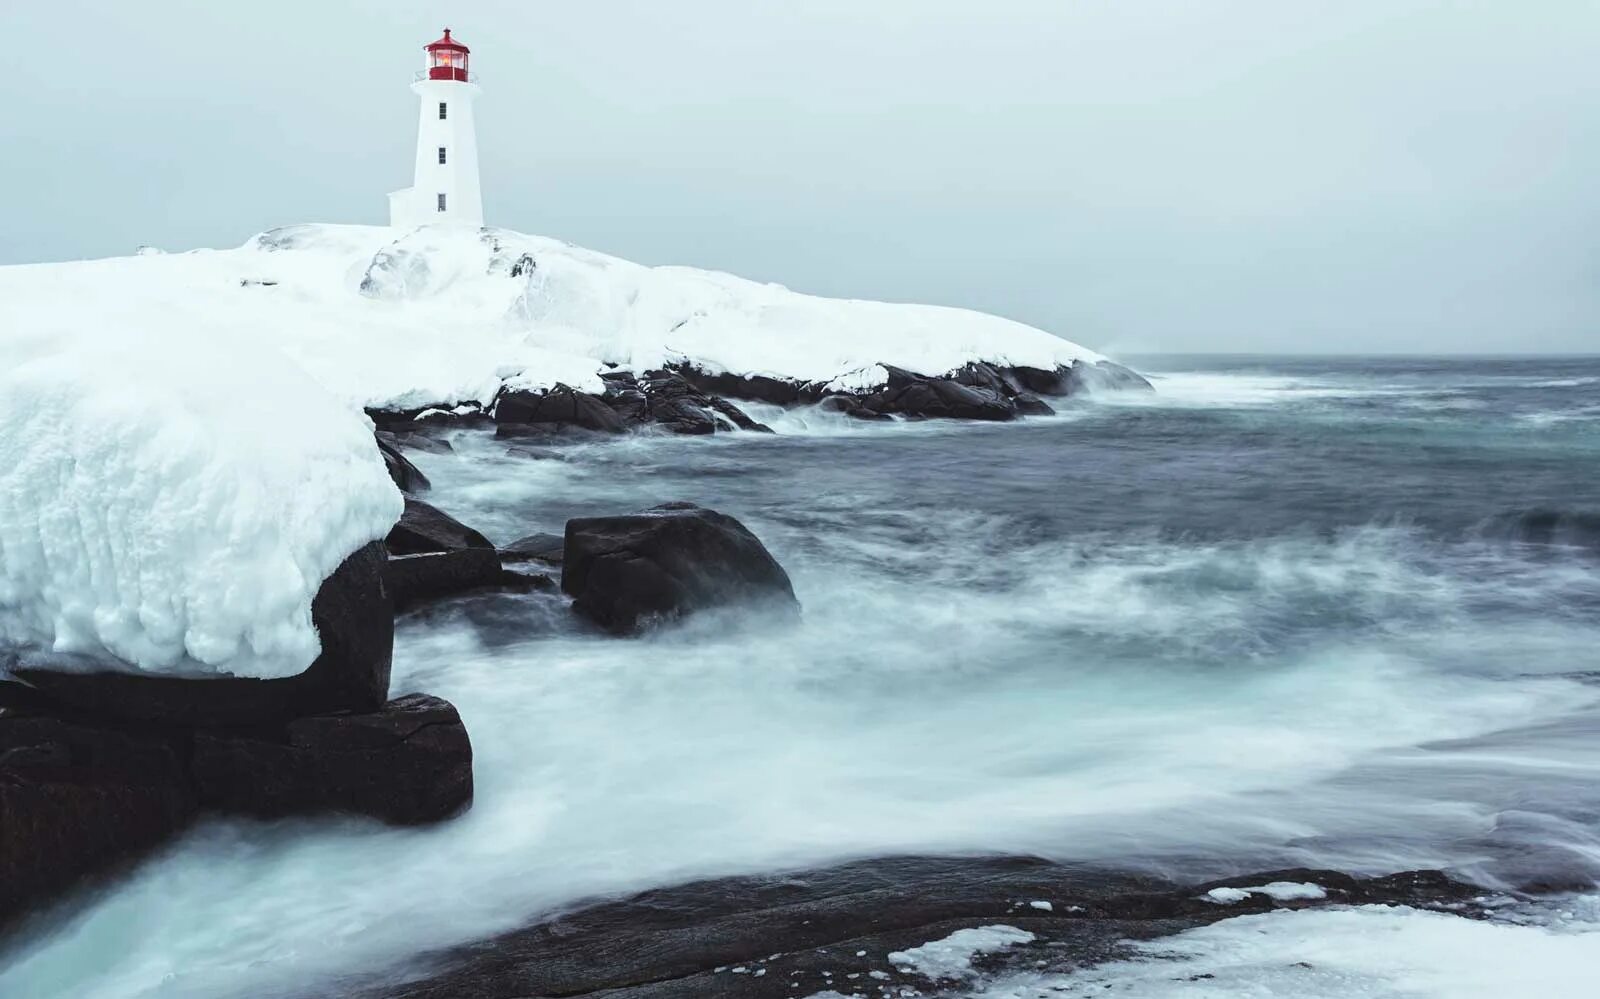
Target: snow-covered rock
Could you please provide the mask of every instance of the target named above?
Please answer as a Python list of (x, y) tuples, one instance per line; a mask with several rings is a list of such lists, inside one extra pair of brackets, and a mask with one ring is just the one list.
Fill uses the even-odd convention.
[(1023, 324), (963, 309), (819, 298), (725, 274), (682, 267), (648, 267), (544, 238), (495, 229), (432, 227), (414, 230), (334, 225), (298, 225), (268, 231), (236, 249), (0, 268), (0, 322), (52, 316), (64, 326), (149, 332), (185, 331), (206, 337), (224, 351), (245, 344), (279, 349), (336, 396), (354, 404), (399, 410), (491, 400), (499, 388), (540, 389), (560, 383), (588, 393), (604, 390), (597, 373), (609, 364), (642, 372), (685, 362), (711, 374), (766, 375), (794, 381), (870, 387), (886, 364), (938, 376), (976, 360), (1045, 369), (1104, 359), (1096, 352)]
[[(125, 323), (115, 317), (123, 292), (113, 280), (71, 291), (50, 281), (29, 291), (15, 273), (5, 273), (0, 297), (0, 527), (0, 643), (113, 657), (138, 670), (270, 678), (300, 674), (320, 652), (310, 608), (322, 582), (352, 553), (386, 534), (403, 508), (362, 412), (330, 394), (278, 350), (227, 333), (225, 313), (198, 327), (176, 320), (165, 330), (135, 307)], [(182, 263), (185, 257), (167, 256), (123, 261), (132, 265)], [(8, 268), (6, 272), (76, 273), (67, 268)]]

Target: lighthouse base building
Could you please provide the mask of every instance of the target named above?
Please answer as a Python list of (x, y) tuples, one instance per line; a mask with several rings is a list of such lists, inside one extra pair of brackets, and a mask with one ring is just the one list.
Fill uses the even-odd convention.
[(442, 39), (425, 46), (425, 66), (410, 87), (420, 101), (413, 186), (389, 194), (390, 225), (407, 228), (444, 223), (481, 226), (483, 217), (473, 106), (480, 90), (468, 68), (470, 49), (453, 39), (447, 28)]

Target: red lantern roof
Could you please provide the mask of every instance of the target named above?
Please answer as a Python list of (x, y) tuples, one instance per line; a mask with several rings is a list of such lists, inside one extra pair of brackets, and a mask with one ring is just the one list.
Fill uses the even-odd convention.
[(426, 46), (425, 50), (431, 52), (441, 50), (451, 50), (466, 53), (471, 52), (468, 47), (452, 39), (450, 29), (445, 28), (442, 38)]

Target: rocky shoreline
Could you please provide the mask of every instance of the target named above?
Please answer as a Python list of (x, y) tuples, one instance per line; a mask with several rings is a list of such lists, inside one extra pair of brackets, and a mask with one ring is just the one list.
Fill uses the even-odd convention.
[(406, 505), (389, 536), (354, 553), (323, 583), (311, 608), (323, 652), (304, 673), (280, 679), (153, 675), (104, 659), (25, 648), (0, 658), (0, 929), (17, 927), (54, 901), (123, 869), (176, 837), (206, 814), (266, 819), (333, 814), (363, 816), (399, 826), (440, 822), (470, 807), (473, 794), (471, 741), (454, 706), (421, 692), (389, 699), (395, 615), (444, 599), (496, 592), (565, 591), (573, 612), (603, 631), (626, 636), (701, 611), (735, 605), (792, 615), (800, 610), (787, 575), (757, 538), (734, 518), (689, 504), (669, 503), (635, 513), (573, 519), (562, 536), (534, 534), (497, 549), (484, 535), (419, 498), (431, 485), (404, 451), (449, 449), (435, 431), (476, 426), (503, 438), (625, 433), (646, 428), (673, 433), (772, 432), (729, 400), (820, 406), (860, 419), (927, 418), (1006, 420), (1053, 411), (1040, 393), (1061, 396), (1103, 388), (1149, 388), (1142, 378), (1110, 363), (1046, 370), (973, 364), (938, 379), (884, 366), (882, 382), (848, 387), (710, 374), (688, 365), (645, 373), (607, 372), (603, 395), (560, 386), (537, 392), (504, 390), (486, 410), (374, 412), (378, 449)]
[(890, 365), (875, 365), (876, 372), (846, 381), (810, 382), (764, 375), (740, 375), (710, 371), (688, 362), (638, 375), (620, 368), (602, 373), (604, 393), (587, 393), (563, 384), (536, 390), (502, 388), (486, 406), (430, 406), (406, 410), (370, 409), (366, 412), (381, 430), (404, 435), (449, 426), (493, 426), (502, 436), (537, 435), (556, 431), (616, 434), (653, 426), (670, 433), (695, 435), (734, 431), (772, 432), (729, 400), (787, 407), (816, 406), (862, 420), (942, 418), (1001, 422), (1056, 412), (1048, 401), (1102, 391), (1152, 391), (1152, 384), (1132, 370), (1107, 360), (1046, 369), (974, 362), (940, 376), (929, 376)]
[[(559, 996), (604, 996), (608, 999), (784, 999), (821, 993), (868, 997), (959, 996), (962, 981), (934, 978), (903, 957), (911, 949), (965, 930), (1000, 927), (1016, 929), (1018, 942), (972, 960), (974, 972), (1064, 972), (1127, 956), (1128, 942), (1158, 938), (1239, 915), (1331, 905), (1391, 904), (1480, 916), (1479, 890), (1434, 871), (1415, 871), (1364, 879), (1333, 871), (1300, 869), (1266, 871), (1192, 884), (1146, 875), (1020, 856), (950, 858), (910, 856), (862, 861), (815, 870), (699, 881), (578, 907), (492, 939), (428, 955), (381, 978), (353, 977), (331, 984), (336, 993), (371, 999), (552, 999)], [(1323, 897), (1278, 897), (1234, 887), (1278, 884), (1315, 885)], [(329, 995), (329, 982), (299, 996)]]

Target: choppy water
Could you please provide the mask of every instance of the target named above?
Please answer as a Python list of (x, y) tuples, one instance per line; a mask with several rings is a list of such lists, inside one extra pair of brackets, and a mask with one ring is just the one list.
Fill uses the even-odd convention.
[(482, 436), (459, 436), (456, 456), (416, 456), (436, 485), (431, 500), (502, 542), (585, 515), (686, 498), (740, 516), (788, 567), (806, 611), (801, 626), (715, 619), (633, 642), (585, 631), (551, 597), (503, 598), (411, 617), (398, 634), (396, 691), (429, 690), (458, 704), (477, 747), (478, 802), (466, 817), (434, 830), (395, 831), (348, 823), (209, 824), (42, 941), (1, 960), (0, 995), (83, 997), (260, 995), (503, 929), (584, 897), (687, 879), (907, 851), (1023, 851), (1201, 876), (1290, 864), (1370, 871), (1445, 865), (1490, 885), (1594, 883), (1600, 866), (1600, 360), (1335, 360), (1139, 358), (1159, 392), (1071, 404), (1060, 416), (1016, 425), (860, 424), (813, 413), (762, 412), (782, 435), (623, 439), (523, 457)]

